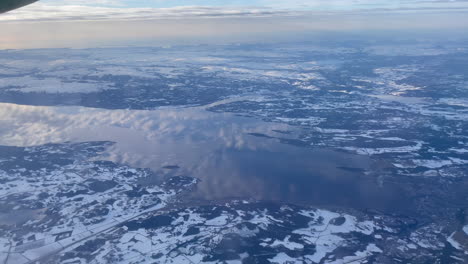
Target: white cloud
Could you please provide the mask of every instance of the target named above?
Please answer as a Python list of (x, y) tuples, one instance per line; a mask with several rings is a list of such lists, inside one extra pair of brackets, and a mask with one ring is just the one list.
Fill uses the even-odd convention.
[(48, 1), (41, 1), (21, 9), (4, 14), (0, 16), (0, 21), (16, 22), (21, 21), (71, 21), (94, 20), (132, 20), (180, 18), (195, 18), (244, 17), (289, 16), (312, 13), (354, 12), (425, 11), (433, 10), (437, 12), (444, 11), (468, 11), (468, 0), (451, 1), (439, 0), (410, 0), (406, 1), (370, 0), (329, 0), (262, 0), (252, 1), (252, 6), (214, 5), (199, 6), (177, 5), (175, 0), (172, 8), (156, 8), (157, 4), (150, 3), (170, 3), (166, 0), (148, 2), (148, 6), (154, 7), (134, 8), (128, 1), (116, 0), (98, 0), (94, 1), (84, 0), (50, 0)]
[[(325, 31), (402, 30), (406, 32), (417, 30), (441, 31), (446, 30), (465, 30), (468, 26), (467, 1), (454, 1), (453, 5), (443, 1), (432, 0), (420, 1), (419, 7), (416, 0), (408, 0), (405, 5), (400, 1), (386, 1), (393, 4), (382, 5), (382, 0), (375, 0), (376, 5), (371, 5), (370, 0), (354, 0), (351, 5), (346, 0), (333, 0), (326, 3), (322, 0), (312, 0), (308, 1), (292, 0), (291, 5), (287, 7), (284, 0), (251, 0), (256, 6), (180, 6), (168, 8), (129, 8), (126, 0), (100, 0), (96, 2), (81, 0), (43, 0), (24, 8), (0, 15), (0, 25), (1, 29), (0, 48), (14, 48), (85, 47), (110, 46), (186, 44), (195, 43), (230, 43), (234, 42), (303, 39), (312, 34)], [(194, 0), (195, 4), (205, 0)], [(239, 0), (231, 3), (239, 3), (245, 0)], [(343, 7), (346, 1), (349, 7)], [(165, 3), (170, 0), (159, 0)], [(92, 7), (89, 3), (97, 4)]]
[(92, 20), (132, 20), (155, 19), (181, 18), (232, 17), (261, 17), (277, 15), (288, 16), (296, 14), (296, 12), (283, 10), (260, 7), (255, 8), (249, 7), (241, 7), (237, 8), (227, 7), (214, 7), (188, 6), (168, 8), (129, 8), (107, 7), (95, 7), (80, 5), (61, 5), (35, 4), (30, 6), (5, 14), (0, 17), (0, 21), (10, 21), (14, 22), (23, 21), (63, 21)]

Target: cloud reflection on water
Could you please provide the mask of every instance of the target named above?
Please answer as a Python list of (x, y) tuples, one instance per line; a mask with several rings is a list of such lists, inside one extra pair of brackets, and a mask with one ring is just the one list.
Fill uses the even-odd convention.
[[(298, 130), (283, 124), (269, 123), (230, 114), (209, 113), (202, 108), (163, 108), (151, 111), (139, 110), (108, 110), (77, 107), (51, 107), (25, 106), (10, 104), (0, 104), (0, 145), (28, 146), (69, 141), (114, 141), (116, 145), (103, 154), (103, 158), (137, 167), (149, 168), (153, 170), (157, 178), (169, 173), (184, 174), (202, 179), (191, 198), (212, 200), (231, 198), (249, 198), (271, 200), (282, 200), (336, 206), (385, 209), (402, 208), (405, 197), (394, 195), (399, 192), (399, 187), (389, 184), (380, 187), (375, 176), (367, 176), (361, 172), (343, 170), (339, 167), (355, 168), (366, 170), (373, 166), (375, 171), (376, 162), (367, 157), (324, 149), (312, 149), (279, 143), (278, 139), (253, 136), (248, 133), (257, 133), (278, 136), (273, 130), (290, 131)], [(180, 169), (170, 172), (161, 168), (166, 165), (179, 165)], [(295, 137), (293, 132), (287, 137)]]

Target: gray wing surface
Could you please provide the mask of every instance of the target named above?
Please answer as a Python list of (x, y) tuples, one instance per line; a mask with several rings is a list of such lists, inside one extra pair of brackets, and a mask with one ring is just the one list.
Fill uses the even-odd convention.
[(28, 5), (37, 1), (39, 0), (0, 0), (0, 13), (4, 13), (21, 7)]

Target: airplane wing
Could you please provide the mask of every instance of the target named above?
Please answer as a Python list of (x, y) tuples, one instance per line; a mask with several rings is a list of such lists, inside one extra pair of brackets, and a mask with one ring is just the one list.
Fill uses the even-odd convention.
[(39, 0), (0, 0), (0, 13), (8, 12), (9, 11), (25, 6), (35, 2)]

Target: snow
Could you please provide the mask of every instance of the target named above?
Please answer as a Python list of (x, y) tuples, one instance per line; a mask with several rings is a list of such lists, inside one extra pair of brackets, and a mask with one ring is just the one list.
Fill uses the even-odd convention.
[[(121, 193), (128, 191), (128, 186), (134, 186), (139, 179), (147, 176), (147, 171), (118, 165), (108, 167), (89, 161), (85, 157), (92, 157), (98, 154), (97, 150), (112, 143), (101, 142), (97, 147), (91, 146), (83, 153), (74, 150), (81, 144), (87, 146), (88, 143), (52, 145), (25, 148), (32, 160), (38, 159), (35, 155), (55, 154), (70, 158), (81, 157), (71, 164), (53, 167), (47, 170), (43, 168), (33, 171), (18, 170), (21, 173), (2, 174), (2, 179), (8, 182), (7, 188), (0, 188), (0, 198), (7, 199), (17, 193), (22, 193), (26, 190), (29, 195), (21, 199), (14, 199), (15, 202), (23, 203), (33, 199), (37, 200), (40, 194), (46, 192), (49, 196), (40, 200), (47, 207), (53, 207), (57, 216), (61, 220), (51, 226), (30, 219), (22, 228), (30, 228), (35, 233), (23, 234), (17, 238), (27, 241), (26, 237), (34, 236), (36, 240), (14, 248), (29, 259), (34, 260), (71, 246), (80, 241), (85, 241), (101, 233), (105, 233), (119, 225), (141, 215), (163, 208), (166, 204), (176, 193), (172, 190), (164, 190), (157, 186), (146, 189), (147, 194), (137, 197), (129, 196)], [(143, 231), (125, 236), (122, 243), (133, 239), (138, 242), (131, 244), (135, 251), (145, 252), (151, 250), (152, 241), (144, 235)], [(90, 179), (97, 180), (104, 180), (111, 179), (118, 184), (105, 192), (95, 192), (85, 189), (83, 183)], [(56, 234), (73, 230), (72, 236), (56, 241)], [(67, 198), (64, 194), (83, 190), (86, 191), (78, 195), (74, 195), (72, 199)], [(35, 181), (29, 181), (29, 174), (35, 174)], [(106, 205), (107, 200), (114, 200), (113, 205)], [(129, 172), (133, 173), (133, 177), (124, 176)], [(101, 211), (104, 207), (108, 211)], [(38, 215), (43, 211), (38, 210)], [(57, 200), (56, 197), (64, 197)], [(44, 214), (39, 217), (46, 217)], [(94, 209), (97, 213), (92, 213)]]
[(305, 247), (301, 244), (294, 242), (288, 241), (290, 240), (290, 236), (288, 236), (283, 240), (285, 241), (277, 240), (276, 240), (269, 246), (273, 247), (277, 247), (282, 246), (286, 248), (291, 250), (295, 250), (304, 248)]
[[(212, 107), (246, 101), (259, 107), (255, 110), (241, 109), (239, 113), (250, 115), (269, 122), (274, 122), (276, 127), (297, 129), (300, 139), (310, 145), (351, 151), (363, 155), (385, 154), (385, 164), (394, 164), (401, 176), (419, 166), (417, 175), (437, 177), (468, 162), (464, 157), (467, 138), (462, 129), (464, 123), (451, 121), (468, 121), (467, 100), (462, 98), (433, 99), (422, 97), (404, 97), (407, 92), (416, 92), (427, 88), (404, 83), (405, 79), (423, 70), (429, 70), (431, 66), (404, 65), (374, 69), (376, 77), (344, 76), (350, 72), (342, 71), (343, 76), (359, 81), (361, 85), (338, 83), (325, 79), (320, 73), (324, 69), (331, 69), (342, 63), (312, 62), (279, 62), (279, 56), (287, 57), (289, 52), (261, 51), (261, 55), (274, 55), (274, 62), (256, 62), (246, 59), (248, 52), (232, 50), (224, 59), (225, 51), (195, 52), (176, 52), (172, 50), (153, 52), (115, 49), (80, 51), (76, 58), (44, 59), (0, 59), (0, 75), (0, 91), (53, 93), (92, 93), (114, 88), (111, 76), (131, 76), (131, 85), (139, 86), (138, 79), (142, 79), (142, 83), (159, 83), (148, 79), (167, 78), (162, 87), (175, 90), (191, 88), (192, 71), (199, 77), (222, 78), (227, 81), (250, 81), (284, 85), (291, 92), (261, 91), (263, 85), (248, 87), (249, 94), (237, 93), (199, 108), (192, 108), (183, 113), (176, 107), (168, 107), (163, 111), (103, 110), (73, 107), (36, 107), (2, 104), (0, 125), (5, 131), (0, 140), (5, 144), (18, 145), (37, 145), (49, 142), (103, 140), (123, 141), (141, 145), (149, 149), (171, 150), (169, 156), (160, 158), (166, 163), (181, 153), (173, 153), (174, 145), (164, 143), (168, 135), (177, 135), (176, 140), (195, 123), (207, 127), (212, 124), (212, 116), (205, 118), (204, 113)], [(55, 195), (60, 191), (86, 191), (80, 184), (86, 179), (115, 179), (120, 186), (99, 194), (81, 194), (73, 197), (82, 201), (65, 198), (55, 202), (45, 198), (47, 205), (56, 207), (61, 219), (56, 225), (38, 228), (27, 236), (35, 235), (37, 241), (23, 244), (23, 249), (45, 242), (48, 246), (36, 248), (27, 253), (33, 257), (55, 249), (53, 233), (73, 230), (72, 237), (60, 240), (61, 245), (69, 245), (78, 239), (86, 240), (97, 232), (110, 236), (108, 243), (99, 250), (97, 263), (104, 263), (106, 256), (133, 257), (135, 262), (149, 262), (149, 257), (139, 254), (155, 250), (172, 255), (154, 261), (162, 263), (198, 263), (229, 234), (236, 234), (243, 238), (254, 237), (266, 229), (273, 238), (261, 240), (264, 247), (272, 252), (270, 261), (303, 263), (309, 261), (323, 262), (325, 257), (331, 260), (335, 250), (353, 248), (341, 261), (365, 261), (372, 254), (379, 254), (385, 241), (398, 241), (399, 247), (391, 249), (411, 252), (425, 252), (442, 249), (447, 241), (456, 247), (462, 247), (453, 234), (449, 237), (433, 226), (412, 232), (410, 238), (387, 226), (377, 225), (377, 220), (324, 210), (306, 209), (302, 213), (310, 219), (306, 227), (288, 229), (288, 220), (267, 210), (241, 209), (229, 203), (236, 210), (211, 219), (197, 206), (186, 210), (178, 208), (170, 226), (129, 231), (122, 226), (128, 221), (149, 219), (152, 211), (164, 208), (175, 196), (174, 192), (156, 187), (146, 188), (150, 195), (137, 199), (130, 199), (122, 194), (133, 189), (137, 181), (121, 178), (118, 174), (128, 172), (136, 173), (135, 179), (146, 177), (142, 171), (124, 167), (88, 175), (93, 166), (79, 160), (73, 166), (31, 173), (41, 184), (20, 175), (31, 172), (21, 167), (14, 173), (0, 172), (0, 178), (9, 180), (9, 185), (0, 186), (0, 195), (6, 197), (31, 190), (31, 196), (20, 200), (26, 205), (37, 199), (41, 190)], [(435, 147), (436, 143), (417, 141), (415, 131), (431, 135), (456, 137), (458, 142), (443, 150)], [(262, 133), (253, 125), (232, 132), (218, 131), (226, 147), (236, 147), (246, 143), (244, 139), (233, 135), (253, 131)], [(120, 144), (112, 153), (110, 159), (133, 164), (135, 160), (146, 166), (143, 156), (120, 149)], [(106, 207), (110, 211), (106, 216), (84, 217), (83, 212), (99, 208), (90, 203), (105, 204), (107, 199), (116, 199)], [(292, 251), (304, 249), (306, 245), (316, 245), (317, 253), (294, 258), (280, 251), (285, 248)], [(348, 111), (361, 115), (352, 125), (340, 122), (340, 116)], [(45, 215), (38, 210), (25, 225), (35, 227)], [(372, 244), (355, 246), (355, 234), (366, 237)], [(349, 49), (315, 49), (336, 55)], [(437, 53), (438, 48), (420, 48), (420, 54)], [(344, 217), (344, 224), (337, 226), (330, 223), (335, 217)], [(200, 228), (200, 232), (194, 235), (182, 236), (192, 227)], [(386, 146), (396, 144), (401, 147), (371, 147), (374, 140)], [(381, 108), (389, 112), (389, 118), (381, 119), (378, 115)], [(7, 238), (0, 241), (0, 249), (9, 247)], [(128, 138), (129, 133), (138, 134), (138, 143)], [(22, 213), (20, 204), (12, 207), (17, 214)], [(81, 53), (89, 55), (90, 61), (83, 61)], [(156, 199), (162, 199), (161, 205), (150, 205)], [(44, 51), (33, 51), (39, 55), (53, 55)], [(332, 89), (323, 89), (322, 84), (333, 84)], [(166, 99), (147, 98), (148, 103)], [(444, 104), (446, 106), (430, 108), (431, 104)], [(125, 98), (143, 102), (146, 98)], [(246, 222), (256, 226), (252, 229), (245, 227)], [(79, 171), (78, 176), (65, 170)], [(61, 153), (51, 148), (48, 153)], [(37, 159), (33, 156), (24, 159), (32, 161)], [(194, 153), (186, 148), (180, 152)], [(468, 225), (462, 231), (468, 235)], [(173, 120), (184, 120), (188, 122), (178, 123)], [(362, 139), (366, 147), (359, 147)], [(239, 53), (244, 57), (234, 59)], [(84, 259), (72, 259), (78, 263)], [(298, 212), (288, 211), (291, 216)], [(12, 259), (22, 257), (12, 255)]]
[(106, 89), (110, 89), (112, 88), (110, 84), (105, 82), (93, 82), (89, 81), (85, 82), (69, 81), (64, 81), (60, 79), (56, 78), (37, 78), (29, 76), (22, 77), (18, 77), (0, 78), (0, 89), (5, 89), (13, 91), (26, 92), (60, 93), (86, 93), (97, 92)]
[[(410, 238), (411, 242), (417, 245), (422, 248), (433, 250), (438, 250), (444, 248), (445, 241), (444, 237), (440, 235), (441, 231), (441, 227), (434, 224), (430, 224), (430, 225), (422, 227), (411, 233)], [(405, 247), (410, 243), (404, 242)]]
[(23, 264), (30, 263), (30, 260), (21, 254), (18, 253), (8, 254), (8, 262), (4, 264)]
[(422, 145), (424, 145), (420, 142), (417, 142), (416, 145), (410, 146), (397, 147), (383, 148), (363, 148), (349, 147), (345, 147), (342, 149), (355, 152), (362, 155), (375, 155), (387, 153), (401, 153), (416, 152), (421, 149)]
[[(146, 254), (152, 251), (153, 247), (152, 244), (152, 240), (146, 235), (144, 230), (140, 230), (137, 232), (126, 233), (122, 239), (121, 240), (121, 244), (119, 244), (122, 249), (127, 248), (126, 250), (130, 249), (141, 253), (142, 254)], [(135, 241), (137, 242), (132, 242)]]
[(453, 152), (461, 154), (468, 153), (468, 148), (462, 148), (464, 149), (456, 148), (450, 148), (449, 150)]
[(148, 73), (142, 70), (136, 69), (131, 67), (119, 66), (103, 66), (98, 68), (96, 72), (90, 75), (90, 76), (94, 76), (101, 77), (108, 75), (119, 76), (119, 75), (124, 76), (129, 76), (133, 77), (146, 78), (150, 79), (155, 78), (155, 74)]
[(449, 160), (420, 160), (416, 159), (412, 161), (415, 165), (425, 167), (432, 169), (440, 168), (449, 165), (451, 165), (453, 162)]
[[(373, 223), (369, 221), (362, 222), (358, 222), (355, 217), (348, 215), (341, 215), (333, 212), (322, 210), (317, 210), (315, 213), (311, 212), (300, 212), (304, 215), (314, 215), (315, 220), (319, 218), (323, 219), (322, 224), (312, 222), (309, 228), (296, 230), (292, 232), (294, 233), (302, 235), (306, 240), (314, 243), (316, 247), (316, 254), (304, 256), (308, 259), (318, 264), (327, 254), (332, 252), (347, 240), (338, 235), (353, 232), (359, 232), (367, 235), (371, 235), (376, 227), (375, 227)], [(341, 225), (337, 226), (330, 224), (331, 220), (340, 216), (345, 218), (345, 222)]]
[(417, 246), (415, 244), (411, 243), (409, 243), (408, 245), (407, 243), (407, 247), (410, 249), (414, 249), (412, 250), (417, 249)]
[(295, 263), (299, 264), (302, 262), (295, 260), (297, 259), (292, 258), (285, 253), (279, 253), (274, 257), (269, 259), (270, 262), (271, 260), (271, 263), (279, 264), (283, 264), (287, 263), (289, 264), (293, 264)]
[(327, 261), (324, 263), (329, 263), (329, 264), (333, 263), (335, 264), (356, 263), (367, 263), (367, 258), (375, 254), (376, 253), (382, 253), (383, 251), (374, 244), (369, 244), (364, 251), (358, 251), (354, 253), (354, 256), (348, 256), (343, 258), (343, 259), (331, 261), (331, 262)]
[(213, 219), (211, 219), (205, 222), (206, 225), (211, 226), (222, 226), (227, 224), (228, 216), (224, 215), (222, 215)]
[(449, 242), (455, 249), (459, 250), (463, 250), (463, 248), (461, 244), (457, 241), (454, 238), (454, 234), (455, 236), (456, 232), (454, 232), (447, 238), (447, 242)]
[(458, 106), (467, 107), (468, 109), (468, 99), (462, 98), (440, 98), (439, 100), (438, 98), (438, 103), (445, 104), (453, 106)]

